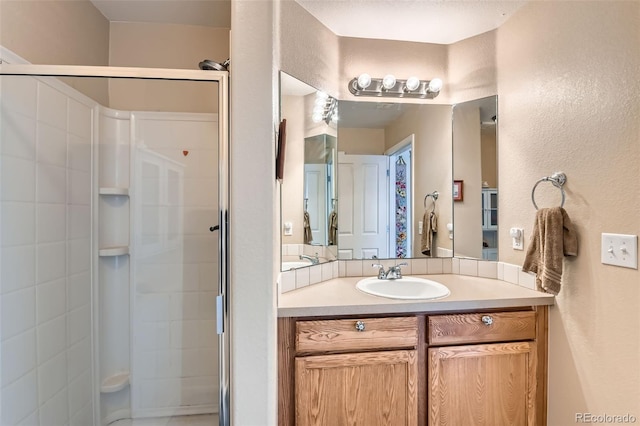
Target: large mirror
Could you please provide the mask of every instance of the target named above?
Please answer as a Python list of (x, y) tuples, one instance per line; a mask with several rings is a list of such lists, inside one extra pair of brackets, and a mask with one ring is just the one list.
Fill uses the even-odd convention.
[(336, 100), (284, 72), (280, 72), (281, 106), (281, 118), (286, 120), (286, 140), (284, 156), (284, 168), (281, 191), (282, 267), (283, 271), (325, 262), (337, 259), (337, 247), (338, 211), (336, 180), (337, 144), (337, 104)]
[(453, 179), (462, 191), (457, 201), (454, 197), (454, 249), (456, 257), (466, 257), (493, 260), (498, 260), (498, 202), (497, 147), (497, 96), (484, 98), (454, 105), (453, 110), (453, 160), (454, 168)]
[[(318, 101), (326, 113), (331, 102), (318, 100), (317, 89), (281, 72), (281, 116), (287, 119), (287, 144), (284, 180), (282, 184), (282, 248), (283, 270), (309, 265), (317, 257), (319, 262), (341, 259), (444, 257), (454, 256), (497, 261), (498, 180), (497, 175), (497, 96), (451, 105), (364, 101), (339, 101), (339, 121), (313, 119), (313, 109)], [(336, 237), (332, 232), (332, 219), (340, 218)]]
[(340, 116), (338, 127), (338, 189), (340, 226), (338, 232), (338, 258), (343, 259), (445, 257), (453, 255), (453, 242), (449, 230), (453, 224), (452, 199), (452, 152), (451, 145), (452, 123), (452, 110), (450, 105), (339, 101)]

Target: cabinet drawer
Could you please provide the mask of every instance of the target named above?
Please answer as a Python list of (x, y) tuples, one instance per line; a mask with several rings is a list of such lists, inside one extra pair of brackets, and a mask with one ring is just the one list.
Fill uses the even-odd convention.
[[(369, 318), (334, 320), (300, 321), (296, 322), (296, 352), (301, 353), (348, 351), (416, 347), (418, 339), (417, 317), (395, 317), (393, 318)], [(360, 332), (357, 328), (364, 328)]]
[(520, 312), (483, 313), (442, 315), (428, 317), (428, 344), (433, 345), (446, 345), (471, 343), (511, 341), (535, 339), (536, 325), (536, 314), (532, 311)]

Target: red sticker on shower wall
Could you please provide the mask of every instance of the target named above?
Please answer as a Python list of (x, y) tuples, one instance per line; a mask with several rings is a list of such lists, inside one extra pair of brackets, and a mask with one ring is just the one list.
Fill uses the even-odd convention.
[(188, 150), (184, 150), (182, 151), (184, 156), (186, 157), (189, 153), (189, 152)]

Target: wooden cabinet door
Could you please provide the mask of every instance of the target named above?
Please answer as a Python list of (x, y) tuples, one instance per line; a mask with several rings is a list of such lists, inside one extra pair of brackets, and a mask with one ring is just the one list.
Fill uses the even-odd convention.
[(295, 361), (296, 405), (296, 426), (317, 425), (335, 426), (348, 425), (379, 426), (413, 426), (417, 424), (417, 351), (412, 350), (297, 357)]
[(430, 426), (472, 426), (476, 425), (491, 426), (536, 426), (536, 373), (537, 357), (536, 344), (532, 342), (515, 342), (511, 343), (459, 346), (434, 348), (428, 349), (429, 375), (428, 409)]

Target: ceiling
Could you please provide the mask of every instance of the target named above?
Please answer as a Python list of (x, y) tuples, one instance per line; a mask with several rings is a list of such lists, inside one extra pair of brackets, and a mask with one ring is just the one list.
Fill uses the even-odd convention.
[(508, 1), (480, 0), (307, 0), (295, 0), (303, 7), (336, 34), (342, 36), (365, 38), (399, 40), (443, 44), (449, 44), (495, 29), (501, 25), (527, 1), (519, 0)]
[[(294, 0), (338, 36), (398, 40), (443, 44), (450, 44), (497, 28), (527, 1), (519, 0), (501, 1), (497, 0)], [(197, 25), (224, 28), (230, 28), (230, 0), (90, 0), (109, 21), (167, 23)]]
[(224, 28), (230, 28), (230, 16), (231, 4), (230, 0), (90, 0), (109, 21), (128, 22), (166, 23), (204, 26)]

